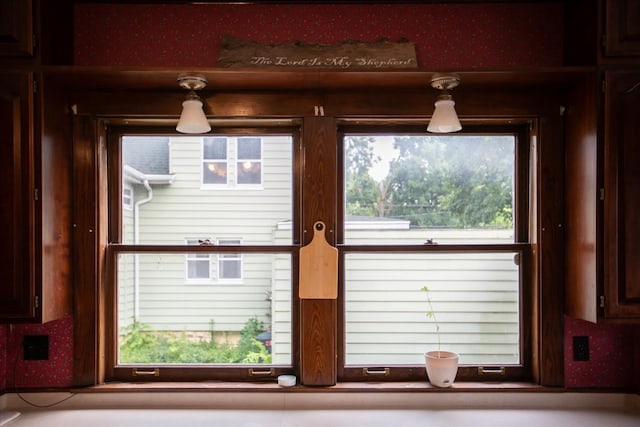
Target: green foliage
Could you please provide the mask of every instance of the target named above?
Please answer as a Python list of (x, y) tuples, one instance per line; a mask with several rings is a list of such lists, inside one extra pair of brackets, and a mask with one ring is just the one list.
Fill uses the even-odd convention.
[(394, 146), (399, 154), (390, 161), (388, 175), (377, 183), (369, 173), (373, 165), (381, 159), (375, 155), (373, 148), (374, 137), (351, 137), (346, 139), (346, 214), (351, 215), (403, 218), (410, 220), (412, 226), (424, 227), (471, 228), (511, 228), (513, 223), (513, 196), (514, 146), (512, 137), (491, 136), (450, 135), (446, 136), (397, 136), (394, 140)]
[(427, 286), (423, 286), (421, 289), (426, 295), (427, 302), (428, 306), (428, 311), (426, 312), (426, 316), (434, 321), (436, 328), (436, 332), (438, 343), (438, 351), (440, 351), (441, 344), (440, 339), (440, 326), (435, 313), (432, 303), (430, 295), (430, 291)]
[(125, 329), (120, 341), (119, 355), (120, 363), (189, 364), (207, 363), (214, 364), (230, 363), (249, 364), (271, 363), (272, 357), (264, 345), (256, 339), (257, 335), (264, 331), (264, 324), (255, 317), (248, 320), (243, 329), (237, 346), (226, 343), (216, 343), (212, 321), (211, 325), (210, 338), (205, 340), (195, 340), (188, 337), (183, 333), (178, 334), (153, 330), (147, 325), (135, 321)]
[(347, 176), (345, 181), (347, 197), (347, 205), (346, 210), (349, 215), (379, 217), (380, 191), (376, 182), (368, 173), (374, 162), (380, 159), (374, 155), (371, 137), (351, 137), (346, 139), (346, 160), (347, 168), (346, 172)]

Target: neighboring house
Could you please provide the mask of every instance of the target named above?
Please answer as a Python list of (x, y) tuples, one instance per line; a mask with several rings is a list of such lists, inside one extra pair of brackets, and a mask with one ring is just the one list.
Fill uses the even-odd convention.
[[(289, 136), (269, 136), (260, 138), (212, 137), (130, 138), (123, 149), (124, 174), (122, 199), (124, 243), (190, 245), (195, 244), (270, 245), (291, 244), (292, 144)], [(454, 300), (455, 304), (444, 302), (441, 307), (443, 320), (453, 326), (443, 333), (443, 347), (454, 347), (471, 364), (476, 360), (515, 363), (519, 358), (518, 272), (513, 253), (466, 255), (437, 254), (431, 255), (382, 254), (373, 259), (356, 253), (347, 255), (345, 303), (347, 364), (379, 363), (392, 354), (393, 361), (411, 364), (420, 363), (427, 342), (435, 342), (433, 327), (425, 316), (427, 309), (425, 296), (418, 290), (427, 283), (443, 301)], [(207, 333), (213, 328), (219, 336), (233, 341), (249, 318), (256, 316), (272, 329), (273, 363), (291, 363), (291, 261), (288, 254), (165, 254), (126, 255), (119, 263), (119, 327), (126, 327), (135, 319), (158, 330), (185, 331), (196, 336)], [(456, 230), (411, 228), (408, 221), (387, 218), (347, 217), (345, 225), (346, 244), (405, 243), (410, 244), (472, 242), (508, 243), (513, 241), (512, 230)], [(376, 266), (386, 264), (384, 271), (376, 271)], [(492, 337), (485, 343), (479, 336)], [(402, 325), (394, 330), (394, 322)]]

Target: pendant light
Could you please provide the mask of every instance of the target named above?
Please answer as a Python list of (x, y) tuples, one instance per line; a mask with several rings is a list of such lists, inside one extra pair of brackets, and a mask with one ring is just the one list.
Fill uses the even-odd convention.
[(177, 80), (180, 87), (189, 90), (186, 100), (182, 102), (183, 109), (176, 128), (178, 132), (190, 134), (199, 134), (209, 132), (211, 127), (204, 112), (202, 99), (197, 95), (196, 91), (206, 87), (207, 81), (203, 76), (186, 75), (184, 76), (179, 76)]
[(454, 75), (445, 75), (435, 74), (430, 82), (432, 87), (441, 91), (441, 93), (435, 103), (435, 109), (428, 126), (427, 131), (435, 133), (446, 133), (455, 132), (461, 130), (461, 125), (454, 107), (455, 103), (448, 91), (458, 86), (460, 82), (460, 78)]

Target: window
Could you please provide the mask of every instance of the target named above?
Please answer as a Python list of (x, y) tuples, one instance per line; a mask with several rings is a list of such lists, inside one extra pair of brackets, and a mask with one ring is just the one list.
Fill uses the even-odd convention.
[[(219, 378), (221, 372), (235, 369), (236, 378), (257, 378), (281, 372), (292, 373), (294, 342), (292, 320), (292, 264), (296, 247), (292, 244), (298, 233), (291, 225), (297, 200), (294, 163), (295, 144), (299, 144), (298, 132), (293, 128), (244, 129), (210, 137), (174, 135), (170, 132), (154, 134), (141, 128), (111, 128), (108, 141), (110, 157), (123, 159), (111, 172), (111, 183), (122, 182), (123, 176), (135, 182), (141, 194), (133, 212), (111, 209), (111, 235), (109, 249), (113, 255), (117, 310), (113, 315), (116, 332), (110, 355), (110, 379), (129, 378), (139, 369), (161, 369), (164, 375), (184, 374), (184, 367), (193, 367), (192, 375), (202, 378)], [(121, 186), (121, 199), (129, 196), (128, 187)], [(246, 192), (245, 184), (259, 190), (252, 194)], [(216, 185), (226, 186), (223, 191), (211, 193)], [(262, 175), (263, 167), (271, 173), (266, 180)], [(212, 286), (184, 286), (206, 284)]]
[[(242, 278), (242, 255), (239, 253), (226, 253), (222, 254), (218, 254), (218, 276), (220, 280), (234, 280)], [(241, 245), (241, 240), (239, 239), (217, 239), (217, 245)]]
[(242, 188), (261, 186), (263, 180), (262, 159), (262, 137), (244, 136), (246, 137), (206, 137), (202, 139), (202, 156), (203, 160), (202, 173), (202, 181), (203, 187), (230, 186)]
[(227, 137), (214, 137), (212, 138), (203, 138), (202, 142), (203, 152), (203, 157), (202, 184), (228, 184), (228, 164)]
[(238, 149), (237, 174), (237, 184), (262, 184), (262, 162), (261, 139), (254, 137), (243, 137), (237, 139)]
[(129, 185), (125, 184), (123, 187), (122, 200), (122, 204), (124, 209), (129, 210), (133, 210), (133, 187)]
[[(422, 114), (425, 98), (406, 91), (400, 100), (395, 93), (373, 94), (357, 91), (359, 98), (340, 91), (325, 98), (335, 106), (344, 98), (340, 117), (307, 116), (304, 112), (296, 119), (282, 118), (309, 98), (288, 94), (298, 100), (284, 109), (273, 108), (284, 96), (261, 94), (255, 98), (264, 120), (239, 118), (235, 125), (233, 105), (224, 107), (226, 114), (209, 136), (176, 134), (174, 129), (127, 125), (120, 118), (107, 125), (106, 138), (78, 138), (78, 146), (93, 163), (77, 162), (78, 176), (89, 178), (79, 188), (92, 195), (99, 214), (76, 209), (80, 219), (101, 235), (93, 253), (82, 250), (96, 241), (86, 236), (77, 252), (82, 267), (79, 296), (92, 295), (91, 278), (101, 281), (93, 300), (103, 303), (96, 310), (110, 317), (100, 323), (94, 337), (108, 341), (104, 367), (107, 381), (146, 381), (148, 372), (161, 381), (274, 379), (280, 373), (299, 373), (310, 385), (326, 385), (332, 381), (425, 381), (422, 349), (435, 340), (419, 288), (430, 285), (436, 310), (444, 313), (443, 346), (457, 345), (459, 330), (467, 347), (483, 342), (485, 352), (464, 351), (458, 380), (495, 380), (493, 374), (480, 378), (479, 368), (500, 373), (499, 381), (540, 379), (543, 385), (561, 385), (562, 331), (556, 327), (561, 323), (562, 261), (549, 258), (563, 250), (561, 234), (551, 232), (563, 217), (553, 198), (561, 195), (562, 162), (561, 125), (554, 103), (544, 109), (555, 116), (543, 121), (537, 107), (540, 97), (520, 103), (521, 95), (504, 94), (506, 103), (482, 116), (492, 104), (472, 105), (462, 133), (438, 136), (426, 134)], [(465, 200), (481, 205), (491, 197), (477, 197), (488, 184), (444, 192), (432, 187), (429, 193), (393, 183), (376, 189), (391, 196), (369, 204), (374, 188), (349, 157), (346, 138), (365, 138), (358, 155), (365, 155), (377, 137), (390, 138), (392, 161), (398, 160), (395, 136), (410, 145), (419, 143), (413, 137), (434, 138), (431, 152), (444, 154), (449, 138), (510, 137), (510, 192), (512, 199), (493, 215), (477, 215)], [(297, 300), (298, 249), (309, 242), (309, 230), (318, 219), (328, 224), (326, 236), (339, 250), (338, 299), (335, 303)], [(261, 184), (237, 184), (241, 138), (260, 138)], [(203, 184), (204, 140), (221, 138), (224, 157), (208, 153), (208, 159), (225, 165), (227, 179), (221, 184)], [(185, 286), (186, 259), (196, 262), (208, 256), (211, 286)], [(208, 354), (233, 354), (245, 332), (263, 345), (232, 359), (199, 358)], [(178, 355), (165, 353), (180, 336), (204, 345)], [(122, 208), (123, 182), (131, 182), (135, 196), (133, 210)], [(136, 338), (150, 339), (155, 352), (143, 354), (135, 351)], [(219, 280), (227, 262), (240, 272), (241, 286), (237, 279)], [(79, 115), (77, 124), (102, 132), (105, 128), (86, 115)], [(462, 164), (433, 163), (441, 165), (432, 172), (463, 171)], [(384, 178), (392, 167), (371, 163), (376, 178)], [(127, 161), (128, 146), (139, 145), (140, 161)], [(419, 171), (426, 161), (416, 156), (401, 159)], [(211, 236), (212, 245), (189, 244), (184, 240), (206, 237)], [(93, 336), (88, 326), (80, 323), (81, 336)], [(469, 158), (481, 159), (484, 152), (467, 150)], [(218, 244), (217, 240), (241, 240), (242, 245)], [(169, 159), (149, 168), (148, 159)], [(406, 173), (415, 183), (424, 173)], [(75, 352), (86, 366), (89, 358)], [(493, 309), (503, 318), (494, 322)], [(109, 197), (108, 216), (103, 200)], [(418, 240), (404, 239), (413, 232)], [(96, 270), (105, 264), (106, 274)]]
[[(208, 282), (210, 279), (210, 261), (211, 257), (209, 254), (189, 253), (185, 255), (186, 261), (186, 277), (187, 281), (204, 281)], [(202, 245), (211, 240), (208, 238), (200, 238), (198, 239), (186, 239), (186, 245)]]
[[(531, 374), (529, 331), (531, 324), (522, 309), (530, 302), (530, 279), (524, 274), (530, 264), (527, 208), (528, 144), (525, 129), (514, 127), (467, 127), (460, 133), (439, 135), (394, 129), (345, 127), (341, 135), (343, 151), (343, 204), (340, 261), (344, 266), (344, 331), (343, 378), (351, 380), (366, 376), (363, 366), (379, 370), (381, 366), (393, 366), (396, 371), (424, 364), (424, 351), (441, 349), (458, 353), (465, 372), (462, 376), (474, 377), (479, 368), (491, 367), (511, 378), (526, 377)], [(439, 330), (426, 314), (429, 310), (423, 289), (428, 287), (434, 310), (438, 312)]]

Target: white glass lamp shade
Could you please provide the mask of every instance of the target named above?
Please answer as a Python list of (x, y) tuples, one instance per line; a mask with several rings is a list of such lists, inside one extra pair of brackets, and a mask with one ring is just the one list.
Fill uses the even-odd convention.
[(186, 100), (182, 103), (183, 109), (180, 118), (176, 127), (177, 131), (182, 133), (193, 134), (205, 133), (210, 131), (211, 127), (207, 120), (206, 116), (203, 110), (203, 104), (201, 100), (196, 98), (191, 98)]
[(440, 99), (435, 102), (435, 110), (428, 126), (427, 131), (435, 133), (446, 133), (459, 131), (462, 128), (454, 107), (456, 103), (451, 99)]

